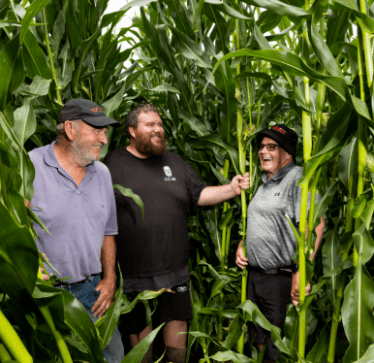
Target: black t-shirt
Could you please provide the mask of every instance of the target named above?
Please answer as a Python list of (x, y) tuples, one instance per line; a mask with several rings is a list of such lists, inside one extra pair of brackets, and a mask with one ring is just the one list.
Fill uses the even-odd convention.
[[(166, 151), (164, 155), (160, 157), (139, 158), (127, 151), (126, 146), (108, 153), (104, 161), (111, 173), (113, 182), (131, 190), (140, 196), (144, 204), (144, 220), (142, 220), (141, 211), (138, 205), (130, 198), (123, 196), (119, 191), (115, 189), (118, 223), (118, 233), (116, 237), (117, 255), (123, 277), (131, 279), (147, 278), (155, 276), (168, 276), (186, 269), (188, 262), (188, 235), (187, 208), (196, 209), (201, 190), (206, 187), (191, 166), (174, 153)], [(134, 291), (139, 290), (135, 285)]]

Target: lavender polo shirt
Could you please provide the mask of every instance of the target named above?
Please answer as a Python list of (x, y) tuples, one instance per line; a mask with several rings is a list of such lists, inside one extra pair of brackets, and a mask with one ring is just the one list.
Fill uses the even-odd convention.
[[(100, 258), (104, 235), (117, 235), (117, 221), (114, 195), (110, 173), (108, 169), (103, 163), (96, 161), (88, 166), (84, 178), (78, 187), (71, 176), (60, 166), (54, 153), (54, 143), (32, 150), (29, 154), (35, 168), (35, 178), (33, 183), (35, 191), (34, 196), (31, 202), (32, 209), (42, 221), (51, 234), (47, 234), (38, 224), (34, 223), (34, 227), (38, 235), (36, 242), (39, 251), (44, 252), (52, 264), (60, 273), (59, 277), (73, 277), (66, 282), (72, 283), (86, 279), (93, 275), (101, 272), (101, 263)], [(53, 272), (47, 266), (48, 273)]]

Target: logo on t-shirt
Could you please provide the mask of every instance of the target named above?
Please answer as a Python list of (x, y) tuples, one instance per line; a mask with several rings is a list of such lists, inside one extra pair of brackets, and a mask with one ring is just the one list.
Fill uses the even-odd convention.
[(169, 166), (165, 166), (163, 167), (164, 171), (166, 178), (165, 176), (165, 181), (176, 181), (176, 178), (174, 177), (172, 177), (172, 172), (170, 167)]

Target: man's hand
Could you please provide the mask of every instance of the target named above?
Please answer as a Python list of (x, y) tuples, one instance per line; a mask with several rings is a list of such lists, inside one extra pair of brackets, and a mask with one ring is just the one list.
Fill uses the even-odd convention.
[(236, 195), (240, 195), (242, 189), (244, 190), (248, 190), (249, 188), (249, 174), (247, 171), (243, 176), (239, 175), (235, 176), (232, 180), (230, 184), (231, 188), (233, 189), (236, 194)]
[[(44, 271), (43, 267), (39, 267), (40, 272), (43, 280), (46, 281), (48, 281), (50, 277), (49, 276), (49, 275), (44, 273)], [(42, 254), (47, 261), (48, 259), (45, 253), (42, 253)], [(26, 199), (25, 200), (26, 202)], [(40, 261), (41, 263), (41, 260)]]
[(242, 244), (243, 240), (241, 240), (238, 246), (238, 248), (236, 252), (236, 259), (235, 261), (238, 267), (242, 269), (244, 269), (244, 267), (248, 265), (248, 260), (244, 255)]
[(91, 310), (94, 314), (94, 317), (102, 317), (105, 313), (109, 306), (113, 304), (116, 290), (115, 279), (102, 279), (95, 288), (100, 294), (97, 300), (93, 306)]
[[(291, 297), (293, 305), (295, 306), (298, 304), (299, 300), (299, 271), (293, 273), (292, 276), (292, 278)], [(311, 287), (309, 283), (306, 287), (306, 295), (308, 295), (310, 293), (311, 289)]]
[(41, 267), (39, 267), (39, 269), (41, 273), (42, 278), (44, 281), (48, 281), (50, 277), (48, 277), (50, 276), (44, 273), (44, 269)]

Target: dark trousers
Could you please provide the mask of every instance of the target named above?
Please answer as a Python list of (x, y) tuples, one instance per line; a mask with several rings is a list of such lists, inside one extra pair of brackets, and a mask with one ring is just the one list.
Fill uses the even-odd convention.
[[(278, 327), (283, 331), (286, 315), (287, 306), (291, 301), (290, 295), (292, 280), (292, 273), (287, 273), (275, 275), (268, 275), (260, 272), (253, 269), (249, 269), (247, 294), (247, 298), (258, 306), (263, 314), (269, 321), (272, 324)], [(248, 325), (252, 341), (255, 336), (256, 336), (254, 344), (265, 344), (267, 339), (267, 351), (266, 356), (275, 361), (277, 360), (278, 350), (271, 340), (270, 333), (259, 326), (256, 327), (252, 322)]]

